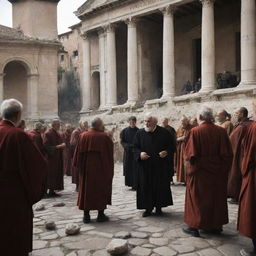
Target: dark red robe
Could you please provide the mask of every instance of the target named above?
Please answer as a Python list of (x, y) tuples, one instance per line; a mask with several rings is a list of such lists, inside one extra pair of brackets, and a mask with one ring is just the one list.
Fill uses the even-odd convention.
[(36, 130), (29, 130), (31, 131), (27, 131), (27, 135), (28, 134), (30, 138), (39, 150), (44, 156), (46, 156), (46, 152), (43, 144), (43, 139), (41, 135), (41, 133)]
[(233, 130), (230, 136), (230, 139), (233, 151), (234, 156), (232, 166), (229, 173), (228, 184), (228, 197), (234, 198), (237, 202), (238, 201), (240, 193), (242, 181), (241, 167), (242, 155), (242, 142), (245, 135), (249, 127), (252, 123), (249, 119), (247, 120), (242, 122), (237, 125)]
[(208, 230), (221, 229), (224, 224), (228, 223), (227, 190), (228, 173), (232, 162), (232, 150), (228, 135), (224, 129), (213, 124), (205, 122), (199, 126), (192, 129), (187, 140), (185, 151), (185, 158), (187, 161), (187, 180), (186, 187), (185, 210), (184, 220), (189, 227)]
[(63, 141), (66, 145), (66, 146), (63, 150), (63, 159), (64, 173), (69, 176), (71, 176), (72, 168), (72, 159), (73, 155), (72, 148), (70, 143), (71, 139), (71, 136), (72, 132), (64, 131), (61, 135)]
[[(71, 137), (70, 144), (73, 157), (74, 156), (75, 150), (78, 144), (80, 135), (82, 132), (80, 128), (77, 128), (72, 132)], [(77, 168), (72, 164), (72, 172), (71, 170), (72, 176), (72, 183), (77, 185), (78, 187), (79, 183), (79, 172)]]
[(64, 188), (63, 171), (63, 149), (56, 149), (56, 146), (62, 144), (63, 142), (61, 137), (59, 133), (53, 129), (49, 129), (45, 134), (44, 139), (44, 146), (47, 152), (48, 164), (47, 190), (48, 189), (55, 190), (63, 190)]
[(78, 146), (77, 146), (74, 158), (74, 165), (78, 168), (80, 177), (79, 188), (78, 203), (79, 209), (84, 210), (104, 210), (107, 205), (111, 205), (112, 189), (112, 182), (114, 170), (113, 147), (113, 142), (106, 133), (92, 130), (88, 132), (84, 132), (80, 137)]
[(32, 142), (28, 135), (23, 130), (14, 127), (12, 123), (8, 121), (1, 121), (0, 124), (0, 201), (1, 208), (0, 213), (1, 226), (0, 243), (0, 254), (4, 256), (27, 256), (30, 251), (32, 251), (32, 240), (33, 218), (32, 205), (39, 201), (43, 195), (46, 178), (46, 163), (44, 158), (42, 155)]
[(240, 200), (238, 218), (238, 231), (243, 235), (252, 239), (256, 239), (256, 223), (255, 219), (256, 215), (256, 122), (253, 122), (249, 128), (247, 133), (244, 138), (243, 145), (243, 158), (241, 172), (242, 170), (242, 184), (240, 196)]

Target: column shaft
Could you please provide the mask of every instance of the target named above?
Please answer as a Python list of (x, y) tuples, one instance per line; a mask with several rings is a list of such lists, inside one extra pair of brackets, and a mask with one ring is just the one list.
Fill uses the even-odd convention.
[(241, 85), (256, 85), (256, 19), (255, 10), (256, 12), (255, 0), (241, 0)]
[(100, 71), (100, 108), (104, 108), (104, 107), (106, 104), (106, 86), (105, 71), (106, 67), (105, 66), (105, 35), (104, 31), (99, 31), (98, 36), (99, 34), (99, 45), (100, 63), (99, 67)]
[(0, 74), (0, 104), (1, 104), (4, 98), (4, 75), (6, 74)]
[(174, 9), (170, 6), (169, 6), (163, 10), (163, 64), (163, 98), (167, 97), (171, 97), (175, 96), (175, 65), (174, 44), (174, 20), (173, 13)]
[(88, 111), (90, 109), (91, 105), (90, 88), (91, 90), (91, 62), (90, 47), (90, 43), (88, 35), (87, 34), (83, 36), (83, 77), (82, 96), (82, 102), (83, 100), (82, 107), (82, 112)]
[(130, 19), (126, 22), (128, 26), (127, 45), (127, 74), (128, 82), (127, 87), (128, 95), (128, 99), (127, 103), (131, 103), (133, 104), (137, 102), (138, 100), (139, 95), (138, 88), (138, 56), (137, 35), (137, 31), (136, 20), (134, 19)]
[(113, 106), (117, 104), (117, 81), (116, 60), (116, 50), (115, 31), (115, 27), (111, 24), (107, 26), (107, 105), (109, 106)]
[(31, 119), (38, 119), (39, 116), (38, 111), (38, 82), (39, 77), (38, 74), (32, 74), (28, 76), (28, 117)]
[(202, 4), (202, 79), (202, 88), (200, 92), (211, 92), (209, 91), (215, 90), (215, 35), (214, 12), (214, 0), (201, 0)]

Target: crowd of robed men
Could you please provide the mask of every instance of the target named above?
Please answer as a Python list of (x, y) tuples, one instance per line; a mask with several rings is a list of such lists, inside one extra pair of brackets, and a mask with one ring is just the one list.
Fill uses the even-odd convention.
[[(234, 115), (238, 122), (232, 127), (229, 114), (223, 110), (218, 113), (216, 125), (212, 109), (204, 105), (198, 114), (198, 119), (189, 120), (184, 116), (181, 121), (181, 125), (176, 133), (175, 129), (168, 125), (168, 119), (164, 119), (162, 127), (158, 125), (157, 117), (151, 114), (147, 114), (144, 119), (144, 128), (140, 129), (136, 128), (136, 117), (129, 118), (129, 126), (120, 133), (121, 143), (124, 148), (124, 168), (125, 184), (137, 192), (137, 208), (145, 210), (141, 216), (146, 217), (153, 215), (158, 216), (163, 215), (162, 208), (173, 204), (170, 182), (173, 183), (173, 176), (175, 170), (178, 182), (186, 183), (186, 194), (184, 220), (188, 227), (183, 227), (184, 232), (196, 237), (200, 236), (201, 231), (218, 236), (222, 231), (222, 226), (228, 223), (228, 213), (227, 200), (228, 196), (235, 202), (239, 202), (238, 229), (240, 233), (252, 239), (254, 248), (252, 252), (241, 251), (241, 255), (256, 255), (256, 224), (254, 220), (256, 213), (256, 123), (248, 120), (248, 112), (246, 108), (239, 108)], [(32, 250), (33, 211), (31, 206), (45, 196), (50, 197), (61, 196), (55, 192), (64, 189), (63, 180), (63, 171), (68, 175), (72, 174), (72, 182), (77, 184), (78, 194), (78, 208), (84, 211), (83, 223), (91, 223), (90, 210), (98, 210), (97, 222), (102, 222), (110, 220), (103, 212), (111, 202), (114, 169), (113, 142), (110, 133), (105, 132), (104, 123), (100, 118), (96, 118), (92, 121), (89, 131), (87, 122), (80, 123), (80, 127), (74, 130), (68, 124), (64, 131), (60, 132), (60, 121), (55, 119), (47, 132), (43, 123), (36, 123), (32, 131), (25, 131), (19, 126), (23, 107), (19, 101), (12, 99), (3, 101), (1, 106), (0, 139), (0, 184), (0, 201), (3, 208), (0, 213), (3, 229), (0, 246), (0, 251), (7, 256), (27, 256)], [(256, 115), (256, 101), (253, 108)]]

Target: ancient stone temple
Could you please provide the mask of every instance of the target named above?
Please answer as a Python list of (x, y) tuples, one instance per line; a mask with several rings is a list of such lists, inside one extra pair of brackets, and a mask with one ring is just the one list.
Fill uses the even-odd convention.
[(79, 27), (79, 32), (81, 36), (77, 54), (81, 64), (81, 81), (83, 104), (80, 117), (89, 119), (93, 116), (101, 115), (108, 124), (122, 124), (126, 119), (128, 115), (135, 114), (140, 116), (147, 111), (156, 112), (159, 117), (167, 116), (172, 118), (175, 123), (183, 113), (194, 117), (200, 104), (206, 103), (218, 110), (224, 108), (232, 112), (236, 106), (245, 106), (251, 109), (251, 103), (256, 87), (256, 19), (255, 0), (132, 0), (88, 0), (77, 10), (76, 14), (81, 20)]
[(28, 120), (49, 119), (58, 117), (58, 100), (57, 77), (58, 60), (57, 55), (60, 44), (57, 40), (57, 5), (60, 0), (44, 0), (40, 1), (34, 0), (8, 0), (12, 3), (13, 9), (13, 28), (2, 26), (0, 24), (0, 101), (6, 98), (15, 98), (21, 101), (24, 106), (24, 118)]

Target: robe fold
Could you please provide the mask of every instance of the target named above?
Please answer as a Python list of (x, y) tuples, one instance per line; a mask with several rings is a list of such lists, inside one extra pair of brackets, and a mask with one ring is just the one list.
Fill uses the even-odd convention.
[(79, 183), (78, 206), (80, 210), (104, 210), (107, 205), (111, 205), (112, 189), (112, 183), (114, 172), (113, 143), (112, 141), (106, 133), (93, 130), (81, 134), (78, 145), (75, 152), (74, 159), (74, 165), (79, 171)]
[(234, 198), (237, 202), (238, 201), (240, 193), (242, 181), (241, 165), (242, 157), (242, 142), (245, 135), (249, 127), (252, 123), (253, 122), (248, 119), (248, 120), (242, 122), (237, 125), (234, 129), (230, 136), (230, 139), (233, 151), (234, 156), (232, 164), (232, 168), (230, 169), (228, 181), (228, 197)]
[(43, 195), (46, 181), (46, 161), (42, 155), (26, 133), (22, 130), (14, 127), (9, 121), (4, 120), (0, 122), (0, 200), (1, 207), (0, 214), (1, 223), (0, 254), (6, 256), (27, 256), (32, 250), (33, 218), (32, 205), (39, 201)]
[(44, 139), (44, 146), (46, 150), (47, 154), (48, 164), (47, 190), (48, 189), (53, 190), (63, 190), (64, 188), (63, 166), (63, 149), (57, 149), (56, 146), (61, 144), (64, 142), (63, 141), (59, 133), (53, 129), (49, 129), (45, 134)]
[(218, 230), (222, 229), (222, 225), (227, 224), (228, 220), (227, 193), (227, 189), (228, 173), (231, 167), (232, 161), (232, 150), (228, 135), (224, 129), (211, 123), (206, 122), (192, 129), (188, 137), (185, 150), (185, 156), (187, 167), (187, 178), (186, 189), (185, 208), (184, 221), (189, 227), (206, 230)]
[(134, 158), (133, 148), (134, 146), (133, 144), (134, 138), (136, 134), (139, 129), (136, 126), (135, 128), (127, 127), (121, 131), (120, 137), (121, 143), (124, 149), (123, 162), (123, 173), (125, 177), (125, 185), (134, 189), (136, 189), (137, 185), (137, 167), (136, 162)]
[(77, 185), (78, 187), (79, 183), (79, 172), (77, 168), (73, 165), (74, 158), (74, 154), (79, 141), (80, 134), (82, 133), (81, 129), (79, 127), (72, 132), (70, 142), (72, 158), (72, 168), (71, 172), (72, 176), (72, 183)]
[[(175, 142), (172, 138), (171, 134), (163, 127), (157, 126), (154, 132), (146, 132), (145, 129), (140, 129), (136, 134), (134, 140), (134, 151), (135, 159), (138, 164), (138, 176), (137, 199), (137, 209), (146, 209), (150, 210), (156, 207), (166, 207), (173, 204), (172, 195), (170, 186), (171, 176), (170, 163), (171, 165), (171, 156), (175, 150)], [(141, 152), (145, 152), (151, 157), (146, 160), (141, 160), (140, 156)], [(167, 151), (168, 153), (167, 157), (163, 158), (160, 158), (159, 153), (162, 151)]]
[(44, 156), (46, 156), (46, 152), (43, 144), (43, 139), (41, 135), (41, 133), (36, 130), (32, 130), (27, 132), (28, 135), (35, 145)]
[(190, 126), (189, 124), (186, 128), (180, 127), (178, 128), (177, 133), (177, 139), (181, 137), (185, 137), (185, 139), (182, 141), (177, 141), (177, 150), (175, 156), (175, 169), (177, 176), (177, 182), (180, 182), (185, 183), (186, 181), (186, 173), (184, 156), (185, 144), (186, 138), (192, 128), (191, 124)]
[(243, 145), (243, 157), (241, 170), (242, 172), (242, 184), (239, 202), (238, 223), (238, 231), (243, 235), (252, 239), (256, 240), (256, 223), (255, 219), (256, 215), (256, 122), (253, 122), (249, 128), (247, 133), (244, 138)]
[(71, 136), (72, 132), (64, 131), (61, 135), (63, 141), (66, 145), (66, 146), (63, 150), (63, 166), (64, 172), (67, 176), (71, 176), (72, 172), (72, 163), (73, 151), (70, 141), (71, 143)]

